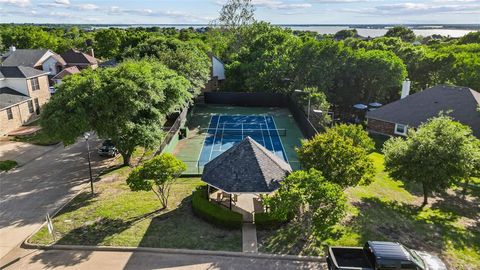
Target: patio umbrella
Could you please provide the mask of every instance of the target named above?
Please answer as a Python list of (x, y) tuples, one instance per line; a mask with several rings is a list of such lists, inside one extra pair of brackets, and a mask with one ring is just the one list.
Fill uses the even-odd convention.
[(352, 108), (361, 109), (359, 110), (364, 110), (368, 108), (368, 106), (364, 104), (356, 104), (352, 106), (354, 107)]
[(377, 108), (382, 106), (383, 104), (376, 102), (372, 102), (374, 103), (369, 103), (369, 106), (373, 107), (377, 107)]

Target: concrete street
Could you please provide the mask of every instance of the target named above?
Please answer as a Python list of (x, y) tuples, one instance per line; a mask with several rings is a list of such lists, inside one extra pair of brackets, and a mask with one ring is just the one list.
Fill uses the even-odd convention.
[(5, 270), (18, 269), (110, 269), (133, 269), (137, 270), (148, 269), (193, 269), (197, 270), (230, 269), (266, 270), (273, 269), (326, 269), (321, 263), (279, 260), (216, 256), (208, 256), (177, 254), (164, 254), (144, 252), (122, 252), (80, 251), (56, 250), (44, 251), (32, 250), (20, 260), (6, 266), (3, 264)]
[[(65, 148), (61, 146), (53, 148), (49, 147), (42, 149), (37, 146), (28, 147), (23, 144), (19, 148), (11, 147), (7, 144), (3, 144), (0, 148), (1, 156), (21, 157), (21, 162), (27, 162), (26, 164), (8, 172), (0, 174), (0, 259), (21, 243), (43, 223), (47, 212), (51, 214), (59, 207), (73, 196), (79, 189), (81, 184), (88, 181), (88, 170), (85, 141), (83, 140), (73, 145)], [(95, 151), (100, 141), (91, 141), (92, 155), (94, 172), (98, 172), (101, 167), (107, 164), (108, 160), (98, 157)], [(28, 155), (35, 159), (29, 161)], [(18, 145), (14, 142), (13, 146)]]

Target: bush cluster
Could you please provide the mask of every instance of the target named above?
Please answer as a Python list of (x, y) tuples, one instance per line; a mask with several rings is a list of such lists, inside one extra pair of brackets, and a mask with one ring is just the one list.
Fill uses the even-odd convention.
[(212, 203), (207, 200), (207, 194), (206, 185), (198, 188), (194, 192), (192, 198), (192, 204), (193, 212), (199, 217), (205, 220), (214, 224), (226, 228), (233, 229), (242, 228), (243, 219), (242, 215), (224, 208), (224, 207)]

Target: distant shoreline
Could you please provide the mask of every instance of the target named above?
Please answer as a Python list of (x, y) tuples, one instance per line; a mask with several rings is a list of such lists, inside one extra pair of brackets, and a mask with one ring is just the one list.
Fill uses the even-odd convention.
[[(291, 28), (292, 27), (341, 27), (371, 29), (387, 29), (399, 25), (414, 29), (439, 29), (462, 30), (480, 30), (480, 24), (272, 24), (272, 25)], [(27, 25), (50, 26), (61, 26), (104, 27), (123, 27), (121, 28), (130, 27), (179, 27), (183, 28), (190, 27), (198, 28), (203, 27), (208, 27), (210, 24), (89, 24), (85, 23), (73, 24), (45, 23), (0, 23), (0, 25)]]

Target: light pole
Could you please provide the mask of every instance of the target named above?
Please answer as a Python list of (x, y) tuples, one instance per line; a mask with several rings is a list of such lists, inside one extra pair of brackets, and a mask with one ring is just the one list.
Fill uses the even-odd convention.
[(85, 141), (86, 139), (87, 148), (88, 156), (87, 154), (88, 159), (89, 173), (90, 180), (91, 192), (92, 196), (94, 193), (93, 181), (91, 165), (90, 151), (89, 142), (88, 140), (91, 135), (89, 132), (85, 132), (84, 135)]
[(294, 92), (299, 93), (307, 93), (308, 95), (308, 106), (307, 119), (310, 120), (310, 116), (311, 104), (311, 93), (309, 92), (304, 91), (299, 89), (295, 89)]
[[(329, 114), (331, 114), (332, 118), (331, 125), (332, 127), (334, 123), (334, 113), (333, 111), (331, 112), (327, 112), (327, 116)], [(314, 109), (313, 112), (315, 113), (322, 114), (325, 113), (321, 110)]]

